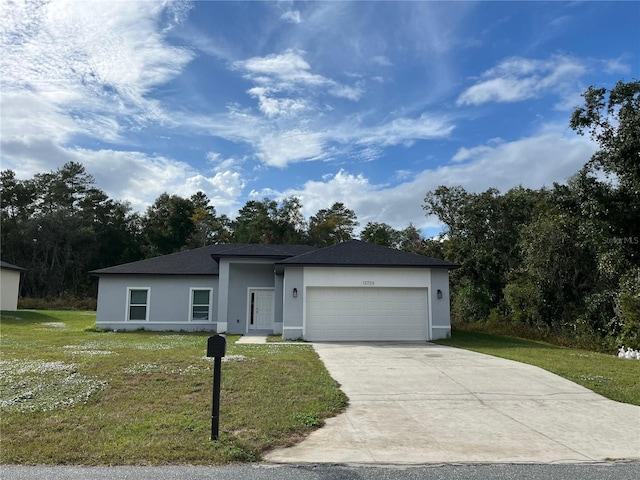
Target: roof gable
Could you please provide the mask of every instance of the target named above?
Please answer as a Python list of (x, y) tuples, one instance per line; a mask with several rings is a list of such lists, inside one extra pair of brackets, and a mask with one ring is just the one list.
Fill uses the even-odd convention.
[(417, 254), (356, 240), (352, 240), (290, 258), (277, 262), (281, 265), (337, 266), (392, 267), (424, 267), (454, 269), (459, 268), (457, 264)]

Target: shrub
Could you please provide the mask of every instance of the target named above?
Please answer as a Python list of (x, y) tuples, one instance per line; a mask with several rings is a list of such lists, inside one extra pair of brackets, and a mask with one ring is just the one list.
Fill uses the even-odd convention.
[(535, 326), (539, 324), (541, 318), (542, 302), (539, 290), (532, 280), (524, 276), (522, 276), (505, 286), (504, 291), (505, 299), (512, 313), (512, 317), (515, 322), (530, 326)]
[(622, 293), (619, 297), (617, 301), (619, 313), (620, 333), (617, 338), (619, 345), (626, 345), (627, 347), (636, 349), (640, 348), (640, 297), (632, 295), (628, 293)]
[(489, 315), (492, 301), (491, 294), (488, 288), (470, 281), (466, 281), (452, 292), (452, 301), (451, 312), (452, 316), (459, 321), (472, 322), (486, 319)]
[(586, 296), (581, 312), (573, 324), (574, 335), (578, 338), (595, 338), (604, 339), (610, 331), (610, 327), (613, 315), (613, 293), (608, 290), (603, 292), (597, 292)]

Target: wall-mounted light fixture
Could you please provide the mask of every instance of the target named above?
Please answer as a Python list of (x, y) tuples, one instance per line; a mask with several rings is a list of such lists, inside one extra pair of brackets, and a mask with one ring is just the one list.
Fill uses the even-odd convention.
[(293, 293), (292, 291), (293, 297), (293, 298), (297, 298), (298, 294), (297, 288), (293, 288)]
[(437, 292), (437, 297), (438, 299), (442, 299), (443, 298), (443, 294), (442, 290), (438, 289)]

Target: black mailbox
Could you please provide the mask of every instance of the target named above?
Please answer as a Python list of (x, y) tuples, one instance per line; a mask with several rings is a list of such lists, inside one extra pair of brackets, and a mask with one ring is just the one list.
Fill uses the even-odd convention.
[(226, 338), (218, 334), (217, 334), (208, 338), (207, 347), (207, 357), (224, 357), (226, 348)]
[(219, 426), (220, 396), (221, 384), (221, 357), (225, 357), (226, 343), (226, 338), (218, 334), (209, 337), (207, 343), (207, 357), (214, 357), (213, 383), (212, 406), (211, 440), (218, 440)]

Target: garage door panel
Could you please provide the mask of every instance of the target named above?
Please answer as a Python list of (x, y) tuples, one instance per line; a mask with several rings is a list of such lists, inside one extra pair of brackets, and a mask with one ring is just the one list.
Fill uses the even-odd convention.
[(359, 288), (309, 287), (307, 291), (307, 308), (305, 326), (305, 337), (310, 340), (320, 341), (397, 340), (427, 340), (427, 288)]

